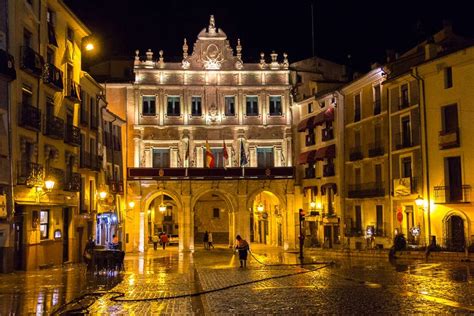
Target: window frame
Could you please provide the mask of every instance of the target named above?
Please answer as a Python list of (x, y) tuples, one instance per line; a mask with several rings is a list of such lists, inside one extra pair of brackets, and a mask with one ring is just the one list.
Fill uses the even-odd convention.
[(198, 95), (195, 95), (191, 96), (191, 116), (194, 117), (201, 117), (202, 115), (202, 96)]
[[(231, 117), (236, 115), (235, 103), (236, 99), (235, 95), (226, 95), (228, 96), (224, 96), (224, 102), (225, 112), (225, 116)], [(229, 104), (228, 100), (232, 100), (232, 111), (229, 111)]]
[(449, 67), (445, 67), (443, 72), (444, 76), (444, 89), (448, 89), (453, 87), (453, 83), (452, 68), (451, 66), (447, 66)]
[[(362, 95), (360, 92), (354, 95), (354, 122), (358, 122), (361, 121), (362, 117)], [(358, 112), (358, 116), (357, 117), (357, 112)], [(358, 99), (358, 103), (357, 101)], [(358, 111), (357, 110), (358, 108)]]
[[(141, 116), (156, 116), (156, 95), (143, 95), (142, 98)], [(147, 111), (145, 111), (145, 103), (147, 106)], [(152, 105), (153, 103), (153, 107)]]
[[(213, 212), (212, 216), (213, 214), (213, 219), (217, 219), (220, 218), (220, 209), (218, 208), (213, 208)], [(217, 213), (217, 217), (216, 215)]]
[[(181, 116), (181, 105), (180, 107), (181, 101), (181, 97), (178, 95), (168, 95), (167, 98), (167, 107), (166, 116), (177, 117)], [(170, 103), (171, 101), (173, 111), (171, 113), (170, 108)], [(176, 113), (176, 109), (177, 107), (177, 111)]]
[[(260, 146), (256, 148), (257, 163), (257, 167), (264, 168), (271, 168), (275, 167), (275, 148), (272, 146)], [(263, 152), (265, 157), (265, 160), (263, 164), (260, 163), (259, 154), (259, 152)], [(267, 165), (266, 162), (268, 162), (267, 155), (270, 151), (273, 159), (271, 162), (271, 165)]]
[[(246, 95), (246, 116), (254, 117), (258, 117), (260, 115), (259, 112), (259, 104), (258, 95)], [(249, 113), (248, 109), (250, 109), (254, 110), (250, 113)], [(250, 108), (249, 106), (250, 103)], [(255, 111), (256, 109), (256, 113)]]
[[(270, 95), (269, 98), (269, 116), (282, 116), (283, 114), (282, 100), (282, 96), (280, 95)], [(273, 101), (271, 100), (276, 98), (280, 99), (278, 100), (280, 101)], [(273, 104), (274, 102), (273, 108), (274, 106), (274, 112), (272, 112), (272, 102)]]
[[(49, 239), (50, 221), (50, 211), (49, 209), (39, 210), (39, 220), (40, 240), (45, 240)], [(44, 217), (43, 219), (42, 213), (43, 214), (46, 213), (46, 221), (43, 221)], [(42, 226), (43, 227), (46, 226), (46, 229), (44, 230), (42, 230)], [(43, 232), (45, 231), (45, 235), (43, 235)]]

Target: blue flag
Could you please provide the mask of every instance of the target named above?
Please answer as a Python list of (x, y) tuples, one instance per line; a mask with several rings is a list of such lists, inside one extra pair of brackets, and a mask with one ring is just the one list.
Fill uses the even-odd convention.
[(240, 165), (241, 167), (244, 166), (248, 163), (247, 156), (246, 156), (244, 147), (243, 140), (241, 140), (240, 157)]

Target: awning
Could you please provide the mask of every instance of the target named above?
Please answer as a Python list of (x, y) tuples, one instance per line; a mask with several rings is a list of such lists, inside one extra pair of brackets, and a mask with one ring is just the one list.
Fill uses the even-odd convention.
[(314, 124), (315, 126), (320, 125), (325, 122), (325, 112), (322, 112), (318, 114), (315, 117)]
[(311, 117), (305, 119), (298, 124), (297, 129), (298, 132), (303, 132), (307, 129), (311, 129), (315, 127), (314, 122), (315, 116), (311, 116)]
[(334, 183), (327, 183), (321, 186), (321, 195), (325, 195), (327, 189), (332, 189), (333, 193), (336, 194), (337, 194), (337, 185)]
[(311, 163), (315, 161), (315, 157), (317, 153), (317, 150), (313, 150), (301, 153), (300, 154), (298, 159), (298, 163), (301, 164)]
[(334, 121), (334, 109), (335, 108), (331, 107), (324, 112), (325, 116), (325, 120), (326, 122), (330, 121), (330, 122)]
[(335, 153), (336, 149), (335, 144), (328, 146), (318, 149), (315, 158), (315, 160), (321, 160), (329, 158), (335, 158)]

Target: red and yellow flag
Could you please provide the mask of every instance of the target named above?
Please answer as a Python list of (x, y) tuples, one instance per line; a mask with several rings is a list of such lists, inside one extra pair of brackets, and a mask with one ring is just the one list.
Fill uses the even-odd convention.
[(215, 159), (210, 147), (207, 140), (206, 141), (206, 167), (209, 168), (214, 168), (215, 166)]

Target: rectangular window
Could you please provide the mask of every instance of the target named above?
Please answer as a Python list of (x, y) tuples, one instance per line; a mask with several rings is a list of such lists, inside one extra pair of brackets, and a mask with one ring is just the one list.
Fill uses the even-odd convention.
[(280, 116), (282, 115), (281, 96), (270, 96), (269, 99), (269, 108), (270, 116)]
[(361, 168), (359, 167), (357, 168), (355, 168), (354, 171), (355, 182), (353, 183), (358, 187), (359, 187), (361, 183)]
[(49, 47), (47, 48), (47, 52), (46, 59), (47, 63), (55, 65), (54, 64), (55, 60), (54, 55), (55, 57), (55, 53), (54, 50)]
[(48, 7), (46, 16), (47, 20), (47, 23), (53, 26), (57, 25), (56, 24), (56, 16), (54, 11), (49, 8)]
[(457, 104), (451, 104), (453, 105), (443, 106), (442, 109), (442, 124), (443, 132), (446, 134), (453, 133), (457, 131), (458, 129), (458, 117)]
[(450, 67), (446, 67), (444, 70), (444, 85), (445, 89), (451, 88), (453, 86), (452, 75), (452, 68)]
[(310, 103), (308, 103), (307, 107), (307, 111), (308, 113), (312, 113), (314, 111), (313, 104), (311, 101)]
[(72, 28), (68, 27), (67, 26), (66, 36), (67, 34), (67, 39), (72, 42), (74, 41), (74, 30)]
[(94, 120), (96, 120), (96, 110), (95, 99), (92, 95), (89, 100), (90, 100), (90, 122), (91, 128), (94, 124)]
[(180, 116), (180, 97), (178, 96), (168, 96), (167, 101), (167, 116)]
[(50, 222), (49, 214), (49, 210), (41, 210), (40, 213), (40, 239), (44, 240), (49, 238), (49, 220)]
[(32, 105), (33, 103), (33, 99), (32, 101), (33, 96), (32, 91), (30, 87), (23, 86), (22, 91), (22, 103), (28, 105)]
[(152, 116), (156, 115), (156, 100), (155, 96), (143, 96), (142, 99), (142, 115), (147, 116)]
[(401, 122), (402, 138), (401, 137), (402, 144), (402, 148), (411, 147), (411, 131), (410, 116), (405, 116), (401, 118)]
[(94, 159), (96, 155), (97, 150), (96, 141), (94, 138), (90, 138), (90, 150), (91, 158)]
[(87, 212), (86, 205), (85, 186), (85, 181), (86, 181), (85, 177), (81, 177), (81, 182), (79, 195), (80, 199), (80, 207), (79, 212), (81, 213), (85, 213)]
[(380, 84), (375, 86), (374, 87), (374, 115), (380, 114), (381, 112), (381, 88)]
[(411, 177), (412, 175), (412, 164), (411, 157), (405, 157), (401, 158), (401, 177), (404, 178)]
[(383, 185), (382, 172), (382, 165), (380, 164), (375, 164), (375, 181), (377, 188), (379, 188)]
[(360, 94), (356, 94), (354, 100), (354, 122), (356, 122), (360, 121), (361, 117), (361, 96)]
[(257, 167), (263, 168), (274, 167), (274, 155), (273, 148), (271, 147), (261, 147), (257, 148)]
[(445, 158), (445, 184), (448, 184), (446, 192), (446, 201), (449, 202), (463, 201), (462, 177), (461, 160), (459, 156), (454, 157), (449, 157)]
[(220, 216), (220, 209), (218, 208), (213, 208), (213, 218), (219, 218)]
[(228, 116), (235, 116), (235, 97), (233, 96), (225, 96), (225, 115)]
[(202, 114), (201, 97), (199, 96), (193, 96), (191, 99), (191, 112), (192, 116), (201, 116)]
[(403, 84), (401, 87), (401, 95), (400, 104), (400, 108), (405, 108), (409, 106), (409, 97), (408, 84)]
[(170, 153), (169, 149), (153, 149), (153, 168), (166, 168), (170, 167)]
[(246, 115), (249, 116), (257, 116), (259, 115), (258, 104), (258, 97), (256, 96), (247, 96), (246, 99)]
[(361, 207), (360, 205), (356, 205), (355, 208), (355, 230), (358, 234), (362, 233), (362, 216)]

